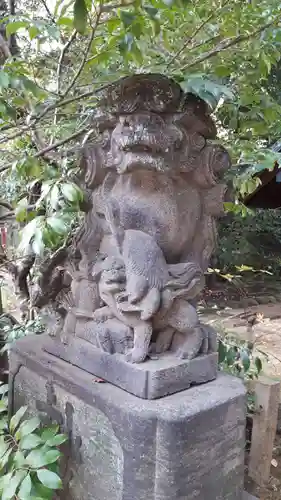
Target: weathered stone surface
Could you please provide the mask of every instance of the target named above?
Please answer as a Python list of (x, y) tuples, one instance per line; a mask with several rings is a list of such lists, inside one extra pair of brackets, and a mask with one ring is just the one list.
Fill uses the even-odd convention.
[[(216, 240), (216, 218), (223, 213), (226, 187), (223, 181), (223, 174), (230, 166), (230, 157), (224, 148), (209, 141), (217, 135), (209, 106), (200, 98), (189, 93), (185, 94), (178, 83), (160, 74), (138, 74), (120, 80), (109, 86), (93, 111), (94, 137), (89, 136), (83, 148), (81, 168), (87, 202), (85, 219), (73, 242), (73, 253), (69, 252), (63, 263), (55, 259), (43, 268), (39, 289), (51, 290), (55, 275), (60, 286), (49, 295), (55, 303), (56, 311), (51, 327), (53, 334), (72, 350), (71, 336), (82, 338), (109, 355), (124, 354), (128, 363), (144, 363), (153, 346), (156, 353), (168, 352), (176, 359), (193, 359), (199, 356), (216, 352), (216, 331), (200, 322), (196, 308), (196, 300), (204, 286), (204, 277)], [(34, 303), (39, 307), (46, 303), (38, 291)], [(63, 269), (71, 280), (71, 284), (62, 279)], [(201, 365), (209, 360), (207, 356), (201, 359)], [(55, 354), (66, 353), (67, 346)], [(83, 366), (83, 356), (79, 361), (79, 366)]]
[(160, 354), (156, 359), (150, 359), (144, 363), (136, 364), (127, 363), (124, 356), (120, 354), (111, 355), (96, 348), (87, 342), (81, 339), (73, 337), (68, 345), (64, 345), (60, 342), (54, 341), (47, 335), (44, 349), (48, 352), (57, 356), (85, 370), (94, 375), (114, 384), (132, 394), (145, 399), (156, 399), (188, 388), (193, 384), (198, 384), (207, 382), (216, 378), (217, 372), (217, 353), (212, 353), (196, 357), (195, 359), (189, 360), (184, 360), (178, 359), (169, 352)]
[(252, 418), (253, 422), (251, 434), (252, 438), (248, 468), (248, 476), (252, 479), (260, 486), (265, 486), (270, 481), (271, 464), (277, 427), (278, 415), (278, 410), (280, 398), (280, 381), (270, 379), (262, 375), (254, 384), (256, 405), (258, 411), (254, 413)]
[(242, 500), (258, 500), (258, 498), (254, 496), (249, 494), (250, 493), (244, 492), (243, 495)]
[(243, 493), (245, 426), (245, 391), (241, 380), (220, 373), (216, 380), (164, 398), (150, 401), (140, 399), (108, 383), (97, 383), (92, 375), (44, 352), (41, 346), (42, 340), (38, 336), (35, 343), (33, 338), (22, 339), (13, 346), (10, 358), (11, 366), (10, 380), (13, 397), (12, 404), (15, 408), (24, 403), (30, 404), (31, 412), (43, 415), (61, 423), (70, 437), (70, 447), (65, 466), (64, 491), (60, 498), (66, 500), (241, 500)]

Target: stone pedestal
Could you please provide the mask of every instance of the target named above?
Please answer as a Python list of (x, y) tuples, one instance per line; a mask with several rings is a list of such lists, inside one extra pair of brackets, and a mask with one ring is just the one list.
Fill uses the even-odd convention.
[(133, 364), (125, 360), (125, 356), (120, 354), (110, 354), (95, 347), (90, 343), (76, 336), (71, 336), (67, 345), (47, 335), (43, 348), (47, 352), (92, 374), (101, 378), (134, 395), (144, 399), (155, 399), (187, 389), (192, 385), (205, 383), (215, 379), (217, 375), (218, 355), (214, 353), (198, 356), (191, 360), (177, 358), (174, 353), (166, 352), (156, 356), (156, 359), (148, 359), (145, 363)]
[(99, 379), (43, 351), (44, 335), (19, 340), (12, 348), (10, 381), (13, 397), (11, 402), (15, 409), (23, 404), (28, 404), (32, 413), (38, 413), (61, 424), (70, 435), (70, 446), (65, 465), (64, 474), (65, 489), (60, 498), (68, 500), (242, 500), (243, 493), (245, 426), (245, 397), (243, 383), (235, 378), (221, 374), (213, 381), (154, 401), (140, 399), (108, 383), (100, 383)]

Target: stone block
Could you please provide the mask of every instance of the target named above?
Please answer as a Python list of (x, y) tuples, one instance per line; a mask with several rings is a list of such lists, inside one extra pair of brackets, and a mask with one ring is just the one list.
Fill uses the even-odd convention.
[(249, 476), (260, 486), (266, 485), (270, 479), (271, 464), (275, 439), (276, 435), (278, 418), (278, 412), (280, 396), (280, 382), (263, 376), (258, 379), (255, 383), (255, 395), (257, 412), (253, 414), (253, 420), (251, 444), (248, 471)]
[(240, 379), (220, 373), (214, 381), (156, 400), (146, 400), (138, 398), (109, 383), (100, 383), (90, 374), (45, 352), (43, 348), (43, 339), (38, 336), (22, 339), (14, 344), (10, 356), (11, 406), (15, 409), (25, 403), (29, 405), (31, 412), (59, 422), (70, 436), (69, 447), (64, 475), (64, 490), (60, 498), (67, 500), (242, 500), (244, 472), (245, 416), (245, 389)]
[(258, 500), (258, 498), (254, 496), (249, 494), (250, 493), (244, 492), (243, 495), (242, 500)]
[(169, 352), (159, 355), (156, 360), (152, 359), (136, 365), (126, 361), (124, 356), (119, 354), (109, 354), (98, 349), (88, 342), (77, 337), (72, 337), (67, 345), (54, 340), (46, 335), (44, 347), (46, 351), (107, 381), (136, 396), (146, 399), (155, 399), (184, 390), (195, 384), (205, 383), (216, 378), (217, 374), (217, 353), (199, 356), (192, 360), (186, 360), (178, 359), (173, 353)]

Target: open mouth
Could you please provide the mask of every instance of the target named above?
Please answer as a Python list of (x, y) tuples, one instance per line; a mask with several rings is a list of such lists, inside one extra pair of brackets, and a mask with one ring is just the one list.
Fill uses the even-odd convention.
[(116, 284), (125, 283), (126, 279), (126, 278), (121, 276), (117, 274), (115, 275), (114, 275), (105, 279), (105, 283), (109, 285)]
[(139, 144), (127, 144), (122, 147), (122, 151), (124, 152), (137, 153), (145, 153), (153, 155), (159, 155), (164, 153), (165, 152), (161, 146), (157, 146), (156, 144), (151, 145), (143, 144), (137, 143)]

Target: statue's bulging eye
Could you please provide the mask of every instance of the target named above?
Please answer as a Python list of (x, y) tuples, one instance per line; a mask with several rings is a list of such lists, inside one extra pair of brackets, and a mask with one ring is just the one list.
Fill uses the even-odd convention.
[(129, 117), (127, 116), (120, 116), (119, 119), (121, 125), (125, 127), (130, 127), (131, 125), (131, 121)]

